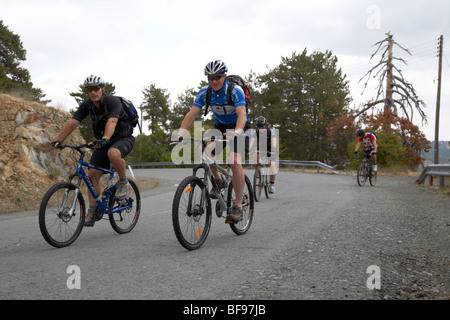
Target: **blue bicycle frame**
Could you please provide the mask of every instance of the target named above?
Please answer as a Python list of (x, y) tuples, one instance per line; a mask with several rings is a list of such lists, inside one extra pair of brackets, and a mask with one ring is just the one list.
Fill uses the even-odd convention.
[[(109, 200), (111, 193), (112, 188), (117, 188), (117, 186), (112, 186), (112, 181), (114, 177), (115, 171), (109, 170), (99, 167), (90, 164), (83, 161), (83, 159), (79, 159), (77, 168), (76, 173), (70, 176), (69, 182), (76, 176), (79, 178), (77, 186), (78, 190), (79, 190), (81, 183), (80, 177), (84, 181), (89, 191), (93, 197), (97, 204), (100, 209), (101, 213), (112, 214), (122, 211), (132, 206), (128, 199), (122, 200), (119, 206), (115, 206), (110, 212), (108, 207)], [(104, 199), (100, 199), (96, 193), (92, 184), (83, 167), (97, 170), (110, 175), (107, 186)]]

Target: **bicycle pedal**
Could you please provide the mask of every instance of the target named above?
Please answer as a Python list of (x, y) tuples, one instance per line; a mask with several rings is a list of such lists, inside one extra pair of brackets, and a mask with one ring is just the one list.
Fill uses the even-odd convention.
[(229, 219), (225, 218), (225, 224), (234, 224), (239, 222), (243, 220), (241, 219), (238, 221), (232, 220), (234, 219)]

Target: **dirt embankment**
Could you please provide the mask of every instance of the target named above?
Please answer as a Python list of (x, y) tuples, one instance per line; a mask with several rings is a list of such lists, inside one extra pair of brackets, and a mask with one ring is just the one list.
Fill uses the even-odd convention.
[[(69, 150), (59, 151), (51, 148), (51, 142), (55, 140), (65, 123), (71, 117), (69, 113), (55, 108), (9, 96), (0, 93), (0, 213), (6, 213), (36, 209), (47, 189), (59, 179), (66, 179), (69, 173), (74, 171), (75, 165)], [(85, 141), (77, 129), (65, 142), (69, 144), (81, 144)]]

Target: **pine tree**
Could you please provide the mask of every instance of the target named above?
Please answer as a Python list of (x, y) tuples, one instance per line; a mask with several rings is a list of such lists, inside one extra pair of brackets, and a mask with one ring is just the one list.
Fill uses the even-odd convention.
[(280, 147), (282, 158), (296, 160), (316, 160), (330, 163), (334, 161), (334, 147), (327, 138), (327, 133), (330, 123), (343, 113), (350, 100), (348, 84), (341, 70), (337, 68), (337, 58), (328, 51), (324, 53), (318, 52), (308, 55), (306, 48), (301, 54), (293, 53), (291, 57), (282, 57), (281, 64), (267, 73), (258, 77), (257, 81), (259, 89), (254, 100), (257, 105), (256, 111), (267, 118), (270, 123), (279, 129)]
[(150, 121), (149, 128), (150, 132), (155, 133), (157, 128), (161, 128), (165, 131), (169, 129), (170, 96), (165, 89), (157, 88), (155, 84), (151, 83), (148, 87), (144, 88), (143, 93), (144, 97), (142, 106), (144, 114), (143, 119), (148, 121)]
[(40, 88), (34, 88), (29, 72), (24, 68), (20, 67), (20, 63), (26, 60), (26, 51), (23, 47), (23, 44), (19, 36), (10, 31), (7, 26), (4, 25), (2, 20), (0, 20), (0, 92), (6, 93), (23, 98), (28, 100), (35, 101), (46, 104), (51, 101), (42, 99), (46, 96)]

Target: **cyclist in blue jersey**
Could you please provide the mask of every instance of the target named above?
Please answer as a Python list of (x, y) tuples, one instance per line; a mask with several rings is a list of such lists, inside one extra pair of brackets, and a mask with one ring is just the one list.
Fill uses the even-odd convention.
[[(182, 123), (177, 136), (172, 136), (172, 141), (179, 141), (179, 139), (193, 124), (197, 116), (206, 104), (208, 88), (211, 87), (212, 91), (209, 103), (213, 112), (215, 123), (215, 129), (217, 129), (229, 139), (233, 141), (229, 157), (231, 169), (233, 173), (232, 181), (236, 196), (235, 203), (226, 219), (226, 222), (237, 222), (241, 220), (243, 216), (242, 205), (242, 196), (245, 184), (245, 176), (242, 165), (248, 151), (248, 137), (242, 135), (246, 130), (250, 128), (250, 119), (247, 113), (245, 97), (243, 90), (239, 86), (235, 86), (232, 92), (231, 97), (232, 101), (228, 101), (227, 96), (227, 89), (229, 84), (226, 79), (228, 69), (225, 63), (220, 60), (208, 62), (204, 70), (205, 74), (208, 78), (209, 85), (202, 88), (197, 94), (190, 110), (186, 115)], [(211, 170), (216, 180), (217, 185), (221, 188), (225, 188), (225, 182), (221, 180), (218, 172), (211, 166)], [(239, 145), (245, 145), (245, 154), (239, 151), (243, 148), (238, 148)]]

